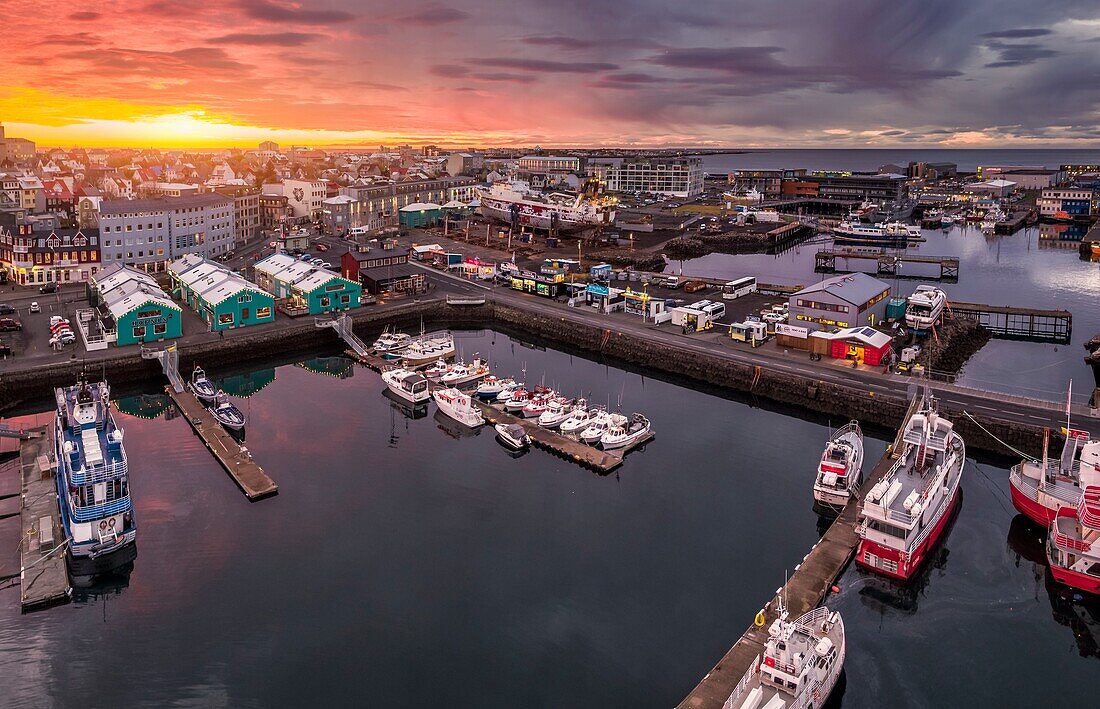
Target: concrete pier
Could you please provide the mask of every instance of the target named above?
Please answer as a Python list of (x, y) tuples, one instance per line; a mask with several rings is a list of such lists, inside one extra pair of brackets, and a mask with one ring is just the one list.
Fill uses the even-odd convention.
[(179, 392), (168, 386), (166, 391), (202, 441), (250, 500), (257, 500), (277, 493), (278, 486), (251, 457), (229, 433), (197, 399), (193, 394), (186, 390)]
[(25, 612), (69, 602), (71, 589), (67, 564), (67, 539), (60, 518), (55, 478), (56, 468), (51, 425), (32, 429), (32, 436), (21, 440), (19, 455), (22, 485), (22, 501), (20, 515), (20, 563), (21, 609)]

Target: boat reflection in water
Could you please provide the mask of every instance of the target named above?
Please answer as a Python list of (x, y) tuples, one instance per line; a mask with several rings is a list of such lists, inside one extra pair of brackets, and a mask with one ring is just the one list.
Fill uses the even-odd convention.
[(462, 424), (445, 414), (437, 408), (432, 418), (437, 422), (439, 429), (449, 436), (455, 439), (459, 439), (468, 438), (480, 435), (481, 431), (481, 427), (470, 427)]
[(960, 488), (958, 502), (955, 506), (936, 545), (931, 548), (926, 561), (914, 576), (903, 582), (886, 576), (860, 569), (860, 581), (862, 585), (858, 593), (863, 604), (882, 613), (889, 609), (895, 610), (907, 615), (913, 615), (918, 609), (918, 600), (931, 581), (933, 574), (942, 575), (947, 563), (950, 552), (947, 542), (954, 525), (963, 506), (963, 492)]
[[(1084, 593), (1058, 582), (1053, 576), (1047, 562), (1045, 547), (1046, 531), (1021, 514), (1017, 514), (1011, 522), (1007, 540), (1009, 548), (1017, 555), (1016, 566), (1020, 567), (1023, 561), (1031, 562), (1036, 583), (1041, 579), (1052, 609), (1053, 618), (1058, 624), (1071, 628), (1081, 657), (1100, 657), (1100, 598)], [(1036, 585), (1036, 597), (1040, 593)]]
[(410, 419), (420, 419), (426, 417), (428, 413), (428, 405), (426, 401), (415, 405), (396, 395), (389, 390), (384, 388), (381, 395), (390, 402), (391, 409), (395, 410)]
[(127, 588), (137, 555), (137, 543), (126, 546), (109, 556), (109, 564), (105, 565), (102, 559), (88, 560), (70, 556), (68, 562), (74, 600), (86, 600), (85, 596), (102, 592), (105, 590)]

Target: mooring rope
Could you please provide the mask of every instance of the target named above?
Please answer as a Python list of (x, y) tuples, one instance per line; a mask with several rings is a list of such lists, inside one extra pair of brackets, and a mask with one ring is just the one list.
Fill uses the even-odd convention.
[(1033, 463), (1037, 463), (1038, 460), (1024, 453), (1004, 442), (979, 423), (970, 413), (964, 410), (963, 413), (977, 426), (988, 435), (1002, 445), (1015, 453), (1021, 457)]

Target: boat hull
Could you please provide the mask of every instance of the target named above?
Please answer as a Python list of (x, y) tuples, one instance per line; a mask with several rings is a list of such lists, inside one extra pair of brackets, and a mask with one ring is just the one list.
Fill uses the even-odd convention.
[[(959, 503), (961, 485), (956, 485), (950, 501), (928, 535), (916, 549), (903, 560), (901, 550), (887, 547), (870, 540), (862, 539), (857, 550), (856, 560), (858, 565), (876, 573), (901, 581), (907, 581), (920, 571), (930, 552), (938, 543), (954, 514)], [(896, 563), (896, 571), (892, 571), (876, 561), (885, 560)]]
[(1088, 592), (1094, 594), (1100, 595), (1100, 578), (1096, 577), (1080, 572), (1068, 569), (1062, 566), (1056, 565), (1050, 557), (1048, 552), (1048, 562), (1051, 573), (1058, 582), (1076, 589)]
[(1012, 502), (1016, 510), (1044, 528), (1049, 528), (1057, 514), (1057, 509), (1046, 507), (1037, 500), (1031, 498), (1022, 490), (1010, 481), (1010, 491)]

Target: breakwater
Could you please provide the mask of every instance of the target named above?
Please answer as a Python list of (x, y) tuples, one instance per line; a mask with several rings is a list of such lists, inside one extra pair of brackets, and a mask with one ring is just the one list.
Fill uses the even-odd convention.
[[(909, 396), (891, 396), (873, 392), (856, 380), (842, 384), (808, 377), (734, 359), (733, 354), (678, 349), (664, 337), (649, 338), (616, 329), (614, 320), (598, 326), (561, 315), (552, 315), (499, 300), (480, 305), (447, 305), (442, 299), (430, 299), (381, 310), (361, 309), (351, 315), (356, 332), (368, 338), (388, 326), (414, 331), (420, 328), (490, 328), (520, 337), (532, 336), (597, 355), (714, 386), (732, 389), (839, 418), (858, 419), (894, 429), (900, 424), (908, 405)], [(196, 362), (209, 369), (315, 349), (324, 337), (337, 341), (331, 333), (320, 334), (311, 317), (285, 326), (254, 332), (238, 332), (227, 338), (193, 343), (180, 341), (181, 371), (187, 372)], [(48, 388), (72, 382), (82, 370), (101, 371), (113, 384), (157, 379), (163, 376), (157, 363), (141, 359), (138, 350), (125, 350), (84, 363), (78, 360), (7, 371), (0, 374), (0, 401), (40, 398)], [(1019, 449), (1039, 451), (1043, 430), (1038, 426), (1012, 422), (972, 412), (980, 426), (953, 410), (953, 419), (970, 447), (1003, 454), (1005, 449), (991, 435)]]

